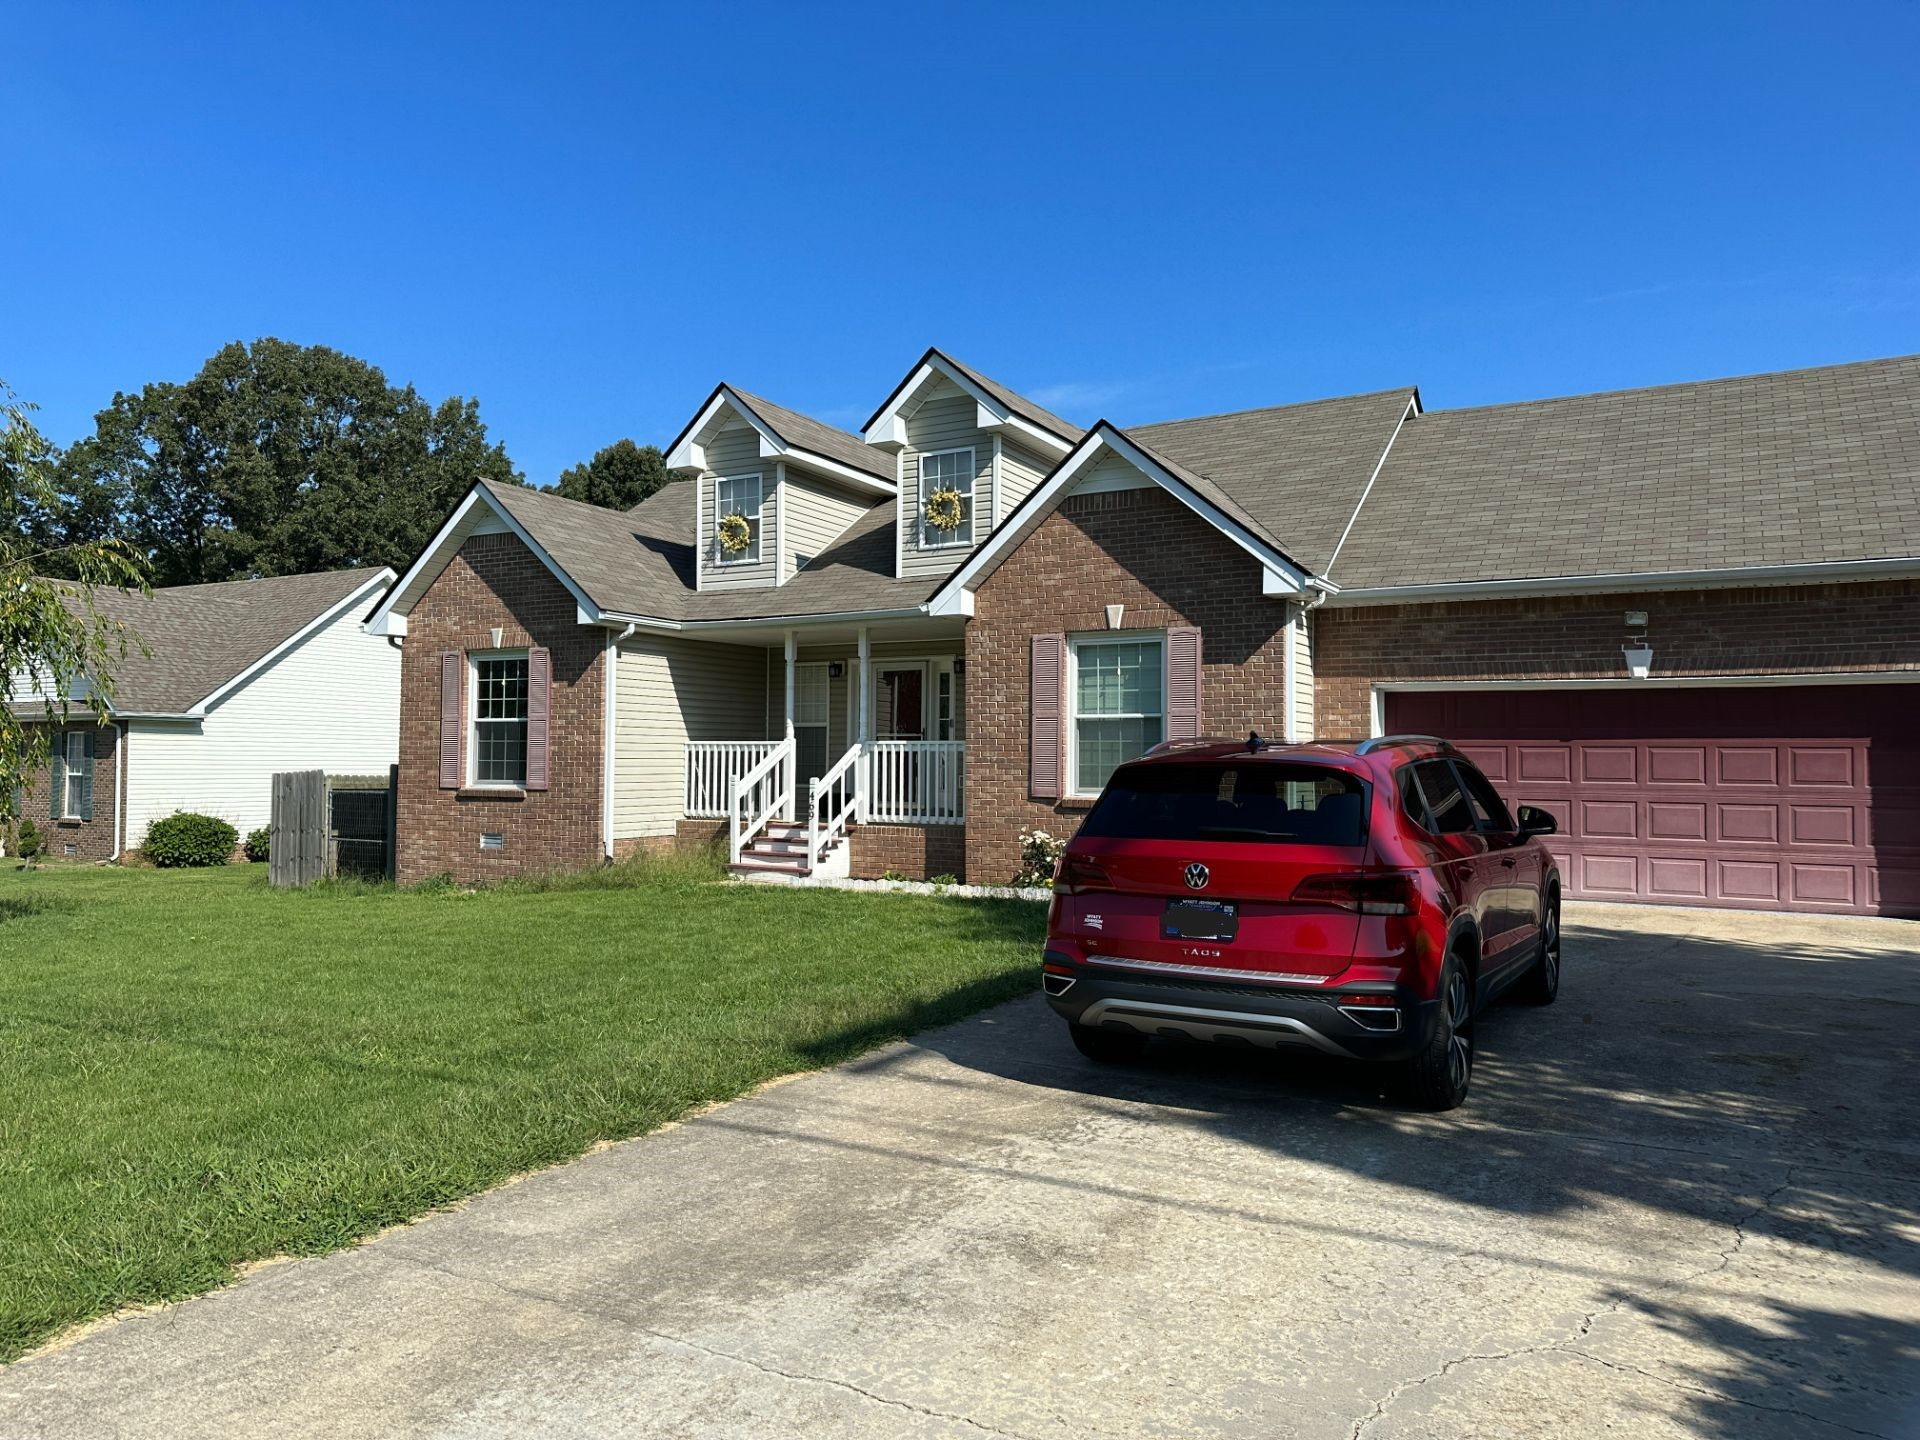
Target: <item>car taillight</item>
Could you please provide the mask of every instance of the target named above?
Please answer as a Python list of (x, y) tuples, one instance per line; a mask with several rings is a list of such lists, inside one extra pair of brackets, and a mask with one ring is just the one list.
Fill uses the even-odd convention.
[(1292, 897), (1296, 903), (1325, 905), (1350, 910), (1363, 915), (1411, 915), (1416, 911), (1418, 895), (1411, 873), (1325, 874), (1307, 877), (1297, 886)]
[(1087, 890), (1110, 888), (1111, 882), (1104, 868), (1091, 859), (1069, 853), (1063, 857), (1057, 868), (1053, 889), (1056, 894), (1074, 895)]

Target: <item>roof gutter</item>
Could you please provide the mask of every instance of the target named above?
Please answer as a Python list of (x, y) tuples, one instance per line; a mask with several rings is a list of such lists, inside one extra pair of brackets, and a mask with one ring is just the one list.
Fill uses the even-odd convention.
[(1334, 589), (1328, 597), (1336, 605), (1409, 604), (1522, 596), (1622, 592), (1649, 590), (1827, 583), (1920, 576), (1920, 556), (1845, 561), (1685, 570), (1612, 573)]
[(921, 618), (930, 614), (927, 605), (923, 604), (912, 608), (839, 612), (809, 615), (772, 615), (757, 617), (682, 621), (605, 611), (594, 617), (597, 623), (634, 629), (678, 633), (739, 630), (776, 625), (791, 627), (828, 624), (865, 623), (888, 620)]

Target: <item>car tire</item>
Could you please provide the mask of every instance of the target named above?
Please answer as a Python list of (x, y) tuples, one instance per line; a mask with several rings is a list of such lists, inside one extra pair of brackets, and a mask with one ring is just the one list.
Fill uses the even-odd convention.
[(1086, 1057), (1100, 1063), (1113, 1064), (1134, 1062), (1143, 1057), (1148, 1044), (1148, 1037), (1128, 1031), (1098, 1028), (1069, 1023), (1068, 1028), (1075, 1047)]
[(1515, 997), (1523, 1003), (1538, 1006), (1551, 1005), (1557, 997), (1561, 968), (1561, 937), (1559, 896), (1555, 893), (1547, 897), (1539, 958), (1515, 987)]
[(1436, 1112), (1450, 1110), (1462, 1104), (1469, 1092), (1473, 1065), (1473, 1024), (1471, 982), (1458, 956), (1449, 956), (1442, 969), (1439, 986), (1440, 1005), (1431, 1036), (1422, 1050), (1406, 1063), (1403, 1079), (1407, 1100), (1417, 1109)]

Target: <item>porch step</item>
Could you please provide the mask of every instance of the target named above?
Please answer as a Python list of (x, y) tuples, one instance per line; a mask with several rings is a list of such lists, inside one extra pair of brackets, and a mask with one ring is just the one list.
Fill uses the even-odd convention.
[(777, 873), (803, 876), (807, 872), (800, 856), (784, 857), (761, 855), (749, 850), (742, 855), (740, 860), (729, 867), (734, 873)]
[[(807, 826), (787, 823), (769, 824), (744, 850), (739, 861), (730, 868), (737, 873), (778, 873), (796, 875), (806, 875)], [(844, 845), (844, 839), (837, 839), (823, 852), (820, 869), (824, 871), (833, 867), (836, 854)]]

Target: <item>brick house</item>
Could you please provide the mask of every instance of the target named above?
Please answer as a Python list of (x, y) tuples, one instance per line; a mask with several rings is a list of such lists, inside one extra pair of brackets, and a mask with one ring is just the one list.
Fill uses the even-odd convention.
[(1920, 668), (1920, 357), (1448, 412), (1427, 410), (1413, 388), (1161, 424), (1083, 430), (937, 350), (927, 352), (856, 436), (722, 384), (669, 448), (679, 479), (623, 515), (532, 491), (477, 485), (368, 618), (372, 632), (403, 638), (399, 868), (403, 879), (584, 866), (643, 847), (721, 840), (738, 867), (1006, 880), (1027, 826), (1069, 834), (1115, 764), (1166, 738), (1251, 731), (1298, 741), (1410, 730), (1447, 733), (1515, 800), (1552, 810), (1570, 897), (1920, 915), (1920, 730), (1909, 705)]
[[(395, 577), (391, 569), (359, 570), (135, 591), (96, 591), (94, 603), (104, 616), (123, 625), (129, 647), (114, 663), (114, 684), (107, 722), (96, 723), (90, 711), (75, 710), (52, 738), (50, 767), (16, 796), (15, 814), (34, 823), (52, 856), (105, 862), (139, 850), (150, 823), (180, 810), (210, 814), (232, 823), (242, 836), (269, 821), (272, 774), (315, 767), (343, 774), (384, 773), (396, 758), (400, 659), (386, 639), (369, 636), (359, 624), (366, 607)], [(23, 717), (46, 714), (44, 702), (29, 688), (15, 704)]]

